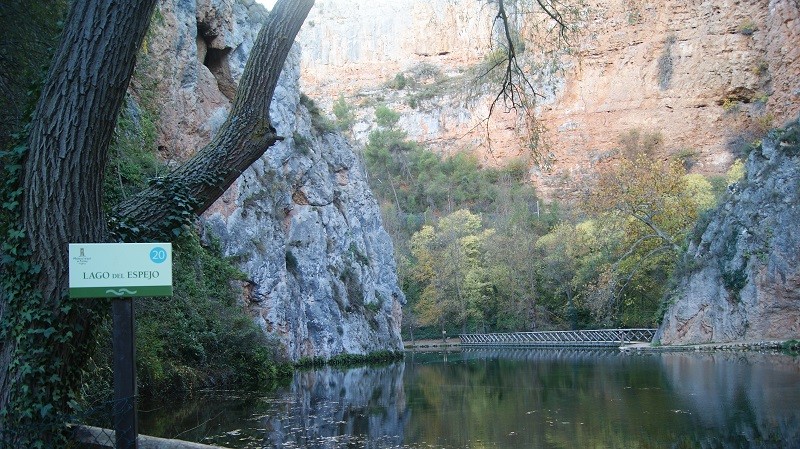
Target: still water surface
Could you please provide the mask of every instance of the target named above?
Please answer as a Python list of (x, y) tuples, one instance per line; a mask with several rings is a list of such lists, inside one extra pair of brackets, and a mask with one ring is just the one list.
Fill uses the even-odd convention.
[(142, 404), (140, 411), (140, 433), (236, 448), (501, 448), (703, 448), (730, 447), (800, 448), (800, 359), (782, 355), (750, 353), (673, 353), (634, 355), (602, 350), (553, 349), (549, 350), (469, 350), (446, 353), (407, 353), (406, 360), (385, 367), (342, 370), (328, 368), (295, 374), (291, 385), (269, 394), (215, 393), (178, 403)]

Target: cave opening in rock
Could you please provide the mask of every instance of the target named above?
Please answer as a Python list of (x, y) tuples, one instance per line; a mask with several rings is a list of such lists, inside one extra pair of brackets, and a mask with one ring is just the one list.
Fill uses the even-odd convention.
[(226, 46), (220, 49), (214, 43), (219, 34), (212, 26), (204, 22), (198, 22), (197, 27), (198, 55), (202, 60), (203, 65), (207, 67), (216, 80), (220, 92), (232, 101), (236, 90), (236, 84), (231, 74), (228, 56), (233, 48)]

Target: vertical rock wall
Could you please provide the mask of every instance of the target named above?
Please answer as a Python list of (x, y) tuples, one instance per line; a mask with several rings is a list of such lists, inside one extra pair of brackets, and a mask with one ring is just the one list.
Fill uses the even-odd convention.
[[(265, 332), (279, 340), (291, 361), (306, 357), (329, 357), (342, 353), (358, 353), (403, 349), (399, 334), (403, 295), (397, 284), (392, 244), (380, 221), (379, 208), (368, 188), (362, 168), (347, 141), (339, 135), (314, 126), (308, 103), (301, 104), (298, 84), (300, 57), (298, 48), (293, 49), (286, 63), (269, 112), (274, 126), (285, 140), (274, 145), (234, 183), (204, 216), (205, 228), (220, 238), (225, 254), (236, 258), (247, 277), (244, 302)], [(148, 68), (144, 78), (133, 84), (134, 96), (154, 87), (157, 91), (158, 139), (160, 155), (168, 161), (180, 162), (209, 141), (226, 117), (237, 82), (266, 11), (251, 0), (164, 0), (159, 4), (145, 54), (139, 63)]]
[(678, 277), (678, 287), (655, 339), (665, 345), (744, 341), (783, 340), (800, 338), (800, 234), (797, 230), (800, 225), (800, 122), (796, 122), (782, 132), (774, 133), (748, 155), (746, 178), (730, 188), (730, 198), (721, 205), (698, 241), (691, 244), (683, 263), (683, 274)]

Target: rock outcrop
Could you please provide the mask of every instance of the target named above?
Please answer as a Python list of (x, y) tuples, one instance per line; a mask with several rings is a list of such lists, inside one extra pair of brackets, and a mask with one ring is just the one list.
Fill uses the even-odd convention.
[[(382, 227), (378, 206), (369, 189), (359, 162), (346, 139), (321, 127), (309, 110), (310, 103), (302, 101), (298, 86), (300, 55), (296, 46), (286, 63), (269, 112), (274, 126), (285, 140), (270, 147), (203, 216), (204, 228), (220, 239), (225, 254), (234, 257), (245, 274), (244, 301), (257, 323), (271, 336), (280, 341), (289, 360), (314, 357), (328, 358), (341, 353), (363, 354), (376, 351), (403, 349), (399, 334), (403, 296), (398, 286), (391, 240)], [(212, 0), (185, 1), (165, 0), (159, 4), (142, 65), (152, 76), (158, 99), (158, 143), (163, 159), (180, 162), (210, 140), (224, 119), (266, 10), (251, 0), (240, 1)], [(140, 79), (133, 90), (150, 87)]]
[[(514, 16), (528, 42), (522, 59), (543, 98), (539, 98), (538, 115), (545, 127), (542, 151), (553, 161), (550, 169), (532, 172), (532, 180), (551, 197), (570, 198), (585, 184), (619, 144), (619, 136), (633, 129), (663, 134), (665, 155), (678, 152), (692, 157), (695, 171), (707, 174), (724, 173), (733, 159), (729, 149), (750, 143), (766, 126), (782, 124), (800, 113), (800, 14), (796, 0), (713, 0), (698, 2), (655, 2), (620, 0), (587, 1), (579, 17), (572, 19), (579, 31), (571, 37), (572, 52), (555, 51), (540, 30), (553, 27), (537, 13)], [(443, 152), (476, 151), (488, 165), (525, 153), (528, 138), (518, 116), (498, 108), (489, 124), (492, 152), (482, 123), (488, 112), (487, 103), (497, 91), (490, 78), (476, 86), (468, 69), (486, 62), (493, 49), (491, 25), (497, 6), (481, 0), (398, 1), (376, 0), (369, 2), (319, 0), (310, 18), (314, 25), (300, 32), (304, 49), (303, 76), (304, 89), (328, 109), (341, 92), (351, 104), (364, 110), (361, 122), (354, 127), (355, 138), (364, 139), (370, 130), (371, 110), (377, 97), (402, 114), (400, 125), (413, 137)], [(398, 73), (414, 81), (402, 89), (391, 88)]]
[(773, 133), (748, 156), (746, 178), (730, 188), (730, 198), (719, 207), (698, 242), (692, 242), (683, 262), (685, 273), (679, 277), (674, 299), (655, 338), (664, 345), (743, 341), (800, 339), (800, 231), (800, 131), (800, 122), (795, 122), (784, 130)]

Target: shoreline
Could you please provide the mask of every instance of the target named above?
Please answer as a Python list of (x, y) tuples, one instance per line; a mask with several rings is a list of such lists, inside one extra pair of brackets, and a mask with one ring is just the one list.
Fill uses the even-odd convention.
[(768, 340), (766, 341), (728, 342), (724, 343), (707, 343), (680, 345), (676, 345), (654, 346), (649, 343), (636, 343), (620, 346), (619, 349), (623, 352), (709, 352), (732, 351), (778, 351), (786, 349), (790, 350), (797, 347), (797, 340)]
[[(722, 343), (702, 343), (698, 344), (654, 346), (650, 343), (634, 343), (622, 345), (617, 347), (621, 352), (635, 352), (639, 353), (650, 352), (709, 352), (732, 351), (770, 351), (793, 350), (797, 351), (800, 344), (797, 340), (768, 340), (764, 341), (730, 342)], [(403, 341), (404, 351), (434, 351), (459, 349), (463, 347), (459, 338), (450, 338), (446, 340), (438, 339), (430, 339), (410, 341)], [(506, 346), (518, 348), (541, 348), (536, 346)], [(555, 346), (545, 346), (550, 349)]]
[(460, 349), (462, 346), (459, 338), (455, 337), (456, 338), (449, 338), (445, 340), (441, 339), (426, 339), (410, 341), (403, 341), (403, 347), (405, 351), (436, 351), (444, 349), (453, 349), (455, 348)]

